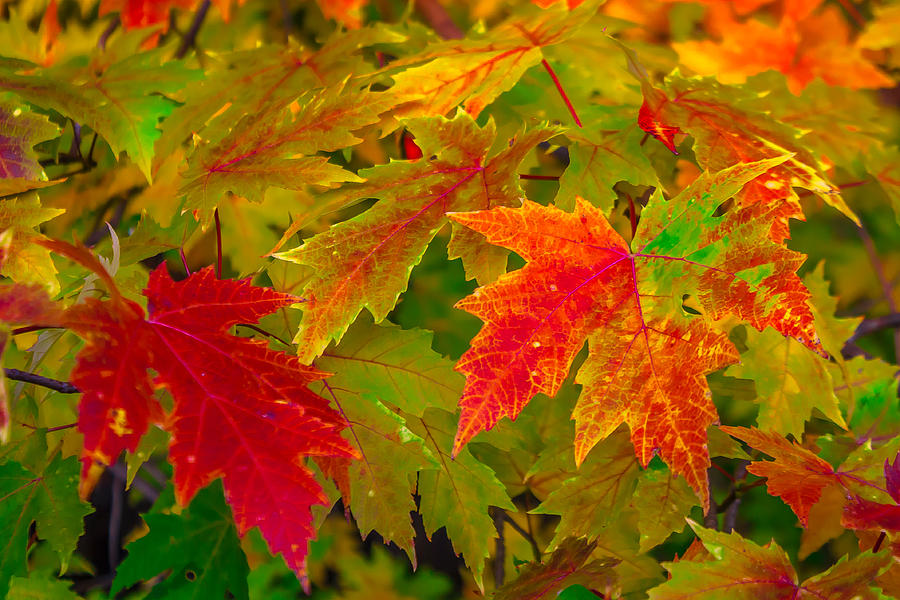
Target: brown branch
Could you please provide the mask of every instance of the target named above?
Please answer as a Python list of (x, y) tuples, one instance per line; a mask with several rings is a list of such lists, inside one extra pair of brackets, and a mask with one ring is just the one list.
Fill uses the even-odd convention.
[(11, 380), (20, 381), (48, 388), (58, 392), (66, 394), (81, 393), (81, 390), (69, 382), (60, 381), (32, 373), (10, 368), (4, 368), (4, 372), (6, 377)]
[(494, 567), (494, 578), (495, 588), (499, 588), (503, 586), (505, 577), (505, 540), (504, 531), (505, 513), (502, 509), (495, 507), (491, 507), (492, 517), (497, 534), (493, 567)]
[(187, 53), (191, 48), (195, 47), (197, 35), (202, 25), (210, 6), (210, 0), (203, 0), (196, 12), (193, 20), (187, 33), (183, 36), (180, 44), (175, 54), (175, 59), (181, 59), (185, 57)]
[[(892, 288), (886, 276), (884, 268), (876, 249), (874, 242), (866, 229), (861, 224), (857, 229), (859, 235), (863, 242), (871, 264), (878, 280), (881, 286), (884, 297), (892, 313), (897, 313), (898, 309), (892, 295)], [(900, 361), (900, 329), (895, 329), (894, 334), (894, 338), (895, 362)]]
[(455, 24), (447, 12), (444, 6), (437, 0), (416, 0), (415, 5), (418, 12), (423, 17), (439, 36), (445, 39), (462, 39), (464, 35), (463, 31)]
[(500, 511), (508, 524), (528, 542), (531, 547), (535, 561), (540, 562), (542, 554), (538, 545), (534, 537), (509, 516), (505, 511)]

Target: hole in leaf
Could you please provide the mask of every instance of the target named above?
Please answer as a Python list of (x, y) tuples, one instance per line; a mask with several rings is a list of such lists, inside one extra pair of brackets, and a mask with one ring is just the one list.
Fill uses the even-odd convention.
[(196, 580), (197, 578), (197, 573), (192, 570), (187, 570), (185, 573), (185, 577), (188, 581), (192, 582)]
[(682, 295), (682, 309), (686, 314), (693, 315), (701, 315), (700, 307), (697, 303), (695, 298), (688, 294)]

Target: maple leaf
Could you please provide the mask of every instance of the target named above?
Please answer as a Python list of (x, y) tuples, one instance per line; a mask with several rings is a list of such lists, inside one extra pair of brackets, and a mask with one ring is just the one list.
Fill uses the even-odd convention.
[[(563, 7), (553, 7), (547, 10), (538, 10), (524, 16), (513, 16), (475, 39), (450, 40), (429, 45), (423, 52), (392, 64), (388, 68), (409, 67), (399, 73), (391, 74), (395, 84), (387, 91), (401, 104), (393, 113), (399, 117), (415, 117), (445, 115), (461, 104), (469, 114), (475, 117), (498, 96), (512, 87), (527, 69), (542, 62), (544, 48), (565, 41), (597, 10), (597, 2), (588, 2), (571, 11)], [(424, 62), (418, 66), (408, 66)]]
[(567, 136), (573, 143), (568, 147), (569, 163), (559, 182), (559, 191), (553, 204), (566, 211), (573, 210), (575, 196), (582, 196), (606, 213), (610, 211), (617, 196), (612, 187), (619, 181), (626, 181), (634, 185), (661, 187), (655, 170), (640, 148), (642, 132), (633, 122), (633, 115), (620, 110), (597, 106), (580, 113), (586, 124), (585, 128), (565, 132)]
[(3, 546), (0, 550), (0, 594), (6, 597), (12, 575), (23, 575), (27, 573), (26, 555), (32, 523), (36, 523), (37, 535), (49, 541), (50, 545), (59, 556), (64, 571), (78, 539), (83, 532), (83, 518), (94, 510), (87, 503), (80, 501), (71, 484), (77, 479), (78, 466), (75, 457), (64, 459), (57, 453), (44, 468), (35, 472), (15, 461), (7, 460), (0, 465), (0, 534), (3, 540)]
[(33, 149), (36, 144), (56, 137), (59, 133), (59, 128), (43, 115), (38, 115), (13, 104), (0, 103), (0, 177), (1, 185), (0, 194), (5, 195), (20, 193), (45, 184), (46, 176)]
[(0, 232), (5, 234), (4, 244), (6, 258), (0, 262), (0, 273), (14, 281), (25, 284), (39, 284), (52, 294), (59, 292), (59, 283), (56, 276), (57, 272), (48, 250), (34, 243), (45, 238), (34, 229), (43, 223), (64, 213), (63, 209), (42, 207), (35, 193), (25, 195), (0, 201)]
[(478, 586), (483, 590), (484, 559), (490, 555), (489, 546), (496, 533), (489, 512), (491, 505), (506, 510), (515, 510), (506, 490), (491, 468), (479, 461), (466, 449), (453, 459), (444, 451), (451, 443), (456, 417), (453, 413), (436, 408), (428, 408), (421, 417), (406, 415), (408, 429), (425, 441), (425, 447), (437, 460), (437, 468), (420, 470), (418, 478), (419, 509), (426, 535), (430, 536), (441, 527), (445, 527), (455, 551), (462, 554)]
[(763, 598), (775, 600), (823, 599), (836, 600), (850, 597), (875, 600), (878, 596), (869, 586), (872, 581), (890, 562), (890, 556), (885, 553), (878, 554), (864, 553), (852, 559), (844, 559), (825, 572), (800, 582), (787, 554), (774, 541), (763, 547), (734, 533), (727, 534), (704, 528), (689, 520), (690, 525), (714, 559), (700, 562), (684, 560), (662, 564), (671, 574), (671, 580), (649, 591), (650, 600), (677, 600), (681, 599), (710, 600), (721, 598), (723, 593), (737, 600)]
[[(857, 45), (850, 43), (848, 26), (838, 7), (830, 6), (815, 14), (797, 15), (785, 14), (776, 28), (752, 18), (742, 22), (733, 19), (721, 12), (717, 26), (722, 36), (721, 42), (705, 41), (690, 41), (672, 44), (683, 64), (702, 75), (714, 75), (724, 84), (741, 83), (748, 76), (771, 69), (779, 70), (787, 76), (791, 91), (798, 95), (814, 78), (821, 77), (828, 85), (852, 88), (876, 88), (894, 86), (894, 81), (865, 58)], [(748, 45), (754, 51), (748, 52)]]
[(402, 35), (385, 29), (365, 29), (333, 34), (320, 48), (312, 49), (300, 45), (292, 39), (286, 44), (264, 45), (248, 50), (241, 50), (223, 55), (221, 62), (212, 63), (205, 72), (203, 78), (188, 82), (181, 94), (186, 103), (174, 109), (161, 125), (162, 133), (155, 146), (157, 157), (167, 157), (184, 142), (187, 131), (215, 141), (246, 115), (258, 115), (274, 106), (283, 106), (300, 97), (298, 90), (310, 90), (311, 95), (321, 94), (321, 87), (337, 89), (348, 79), (347, 74), (352, 73), (351, 82), (364, 81), (373, 68), (363, 59), (362, 50), (375, 44), (396, 44), (406, 40)]
[[(517, 205), (521, 194), (515, 168), (537, 143), (552, 136), (556, 130), (539, 128), (526, 131), (498, 153), (488, 154), (496, 136), (492, 120), (480, 129), (469, 115), (460, 111), (451, 121), (442, 117), (410, 120), (406, 124), (429, 160), (399, 161), (359, 171), (366, 182), (356, 186), (348, 185), (335, 192), (345, 203), (358, 198), (378, 198), (379, 202), (365, 212), (305, 241), (301, 247), (276, 254), (276, 257), (312, 267), (315, 274), (304, 289), (303, 319), (295, 339), (301, 360), (308, 363), (322, 352), (331, 339), (339, 340), (348, 326), (365, 306), (378, 322), (385, 318), (406, 286), (410, 273), (435, 235), (448, 221), (445, 212)], [(470, 231), (454, 226), (448, 253), (451, 258), (461, 257), (468, 277), (488, 282), (505, 270), (506, 252), (486, 244)]]
[(643, 79), (644, 102), (638, 119), (641, 128), (659, 138), (674, 152), (673, 135), (680, 130), (694, 137), (694, 150), (700, 166), (711, 171), (718, 171), (738, 163), (762, 160), (788, 154), (787, 158), (746, 186), (737, 197), (742, 206), (761, 204), (759, 210), (769, 212), (774, 226), (773, 239), (780, 241), (789, 236), (787, 219), (803, 217), (798, 198), (792, 187), (801, 187), (811, 191), (858, 224), (856, 216), (839, 195), (838, 190), (826, 177), (823, 165), (799, 141), (803, 131), (778, 121), (757, 109), (755, 103), (760, 93), (738, 87), (722, 85), (713, 78), (694, 77), (686, 78), (676, 72), (668, 76), (662, 89), (653, 88), (647, 79)]
[[(345, 423), (326, 401), (305, 386), (325, 374), (302, 364), (293, 356), (270, 350), (264, 342), (231, 336), (226, 330), (237, 323), (258, 321), (261, 317), (297, 301), (296, 297), (253, 286), (247, 281), (217, 280), (211, 266), (178, 283), (170, 279), (163, 265), (152, 273), (144, 293), (148, 300), (148, 315), (135, 303), (123, 298), (102, 266), (86, 248), (53, 241), (43, 244), (86, 265), (104, 278), (114, 297), (105, 303), (93, 298), (69, 308), (62, 321), (87, 341), (70, 378), (84, 391), (79, 407), (79, 428), (84, 435), (82, 493), (87, 494), (103, 466), (111, 464), (123, 450), (134, 451), (150, 422), (162, 423), (172, 436), (168, 455), (174, 466), (175, 497), (180, 504), (187, 505), (200, 488), (221, 477), (240, 535), (258, 525), (274, 554), (279, 552), (304, 583), (307, 541), (314, 536), (310, 506), (328, 502), (314, 476), (300, 461), (302, 456), (357, 456), (339, 434)], [(152, 392), (160, 385), (169, 389), (175, 401), (171, 414), (164, 415)], [(151, 368), (158, 374), (152, 381), (147, 371)]]
[(760, 407), (757, 422), (760, 429), (800, 438), (804, 430), (805, 422), (812, 418), (813, 409), (818, 409), (833, 422), (846, 429), (846, 424), (841, 413), (838, 399), (834, 392), (827, 360), (795, 340), (785, 337), (773, 329), (768, 328), (762, 332), (748, 331), (746, 344), (749, 349), (741, 355), (741, 364), (728, 367), (725, 375), (754, 380), (758, 401)]
[(354, 145), (360, 141), (352, 132), (376, 122), (379, 114), (390, 106), (385, 94), (362, 91), (345, 91), (341, 85), (319, 91), (306, 94), (297, 100), (300, 107), (295, 115), (287, 109), (290, 102), (272, 103), (260, 114), (247, 114), (221, 139), (200, 147), (189, 158), (181, 192), (187, 195), (186, 208), (201, 211), (207, 218), (225, 193), (229, 191), (253, 201), (262, 201), (267, 187), (274, 186), (290, 189), (301, 189), (311, 184), (324, 185), (347, 181), (360, 181), (356, 176), (316, 154)]
[(462, 387), (461, 377), (453, 370), (451, 361), (439, 356), (430, 349), (431, 334), (423, 331), (404, 331), (396, 327), (378, 326), (360, 319), (348, 331), (339, 345), (326, 351), (316, 362), (316, 367), (336, 373), (326, 381), (314, 383), (311, 387), (324, 397), (331, 399), (347, 422), (343, 435), (359, 454), (362, 460), (333, 466), (343, 498), (364, 537), (373, 529), (406, 551), (415, 566), (416, 561), (410, 512), (416, 510), (413, 495), (417, 471), (437, 468), (436, 460), (423, 446), (424, 440), (410, 431), (405, 420), (388, 407), (397, 407), (420, 418), (430, 406), (453, 409)]
[[(236, 598), (248, 598), (247, 576), (249, 569), (231, 514), (225, 502), (221, 485), (217, 483), (200, 491), (186, 510), (179, 514), (162, 514), (154, 512), (143, 517), (150, 532), (127, 545), (128, 555), (117, 567), (110, 592), (112, 596), (142, 580), (148, 581), (167, 572), (161, 583), (154, 586), (154, 594), (164, 597), (220, 598), (229, 593)], [(166, 552), (158, 551), (165, 546)]]
[(836, 486), (842, 488), (844, 496), (863, 493), (867, 495), (878, 494), (878, 488), (869, 483), (872, 469), (886, 452), (895, 455), (897, 451), (895, 443), (873, 450), (870, 444), (863, 444), (843, 461), (838, 469), (805, 448), (775, 433), (739, 427), (720, 426), (721, 430), (744, 441), (749, 445), (774, 458), (774, 461), (755, 461), (748, 466), (748, 471), (758, 476), (767, 478), (767, 486), (770, 494), (779, 497), (792, 508), (803, 526), (807, 526), (811, 508), (818, 502), (826, 488)]
[(565, 589), (573, 585), (583, 585), (591, 589), (604, 589), (611, 585), (614, 578), (610, 570), (618, 561), (611, 559), (597, 559), (586, 563), (596, 545), (583, 539), (571, 538), (561, 543), (546, 562), (529, 565), (522, 570), (517, 578), (494, 592), (493, 600), (553, 600)]
[[(624, 422), (628, 423), (638, 459), (643, 466), (657, 453), (698, 492), (705, 506), (708, 502), (706, 429), (717, 417), (703, 376), (737, 360), (735, 347), (708, 323), (732, 315), (761, 330), (770, 325), (817, 348), (807, 294), (795, 272), (803, 257), (769, 241), (767, 220), (744, 209), (730, 211), (720, 218), (713, 215), (719, 206), (755, 177), (785, 160), (783, 156), (705, 174), (667, 203), (657, 194), (644, 210), (632, 251), (599, 211), (580, 199), (574, 215), (526, 201), (521, 209), (504, 208), (452, 215), (453, 219), (485, 235), (488, 241), (511, 249), (528, 261), (525, 267), (479, 289), (456, 305), (486, 322), (455, 368), (468, 376), (460, 405), (462, 412), (454, 445), (456, 452), (479, 431), (492, 428), (504, 415), (514, 419), (535, 393), (556, 394), (584, 340), (589, 342), (589, 356), (575, 379), (584, 387), (572, 417), (576, 420), (575, 459), (579, 465), (593, 446)], [(707, 317), (692, 318), (681, 307), (685, 296), (697, 297)]]
[(681, 531), (685, 525), (684, 515), (690, 514), (692, 508), (698, 504), (697, 496), (682, 478), (676, 477), (667, 469), (647, 469), (640, 474), (630, 507), (638, 513), (638, 526), (640, 533), (640, 551), (645, 552), (663, 542), (674, 532)]
[[(46, 69), (24, 69), (0, 68), (0, 86), (27, 101), (44, 108), (53, 109), (79, 123), (86, 125), (103, 136), (116, 156), (124, 150), (150, 181), (154, 141), (159, 137), (158, 120), (170, 113), (174, 105), (163, 94), (177, 91), (188, 81), (198, 76), (197, 72), (179, 64), (166, 63), (163, 67), (161, 51), (127, 54), (138, 41), (134, 36), (125, 36), (117, 42), (118, 48), (108, 48), (108, 56), (97, 52), (88, 67), (78, 68), (73, 65), (63, 65)], [(123, 54), (123, 58), (115, 62), (109, 61)]]

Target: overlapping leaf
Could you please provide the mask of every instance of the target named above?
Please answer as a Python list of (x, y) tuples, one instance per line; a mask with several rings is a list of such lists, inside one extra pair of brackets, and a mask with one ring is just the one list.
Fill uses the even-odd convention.
[[(554, 130), (538, 128), (527, 131), (500, 152), (489, 154), (496, 134), (492, 122), (480, 129), (466, 113), (460, 112), (451, 120), (439, 118), (409, 120), (408, 126), (428, 160), (394, 162), (359, 172), (368, 181), (358, 186), (346, 186), (336, 193), (347, 199), (373, 197), (381, 200), (364, 213), (307, 240), (300, 248), (280, 253), (276, 257), (306, 265), (314, 269), (313, 279), (304, 289), (303, 319), (295, 339), (301, 359), (307, 363), (320, 354), (332, 339), (337, 340), (365, 306), (379, 322), (393, 308), (399, 295), (406, 287), (411, 268), (418, 263), (428, 244), (448, 221), (445, 212), (518, 205), (521, 193), (515, 168), (537, 143), (553, 135)], [(461, 257), (469, 277), (489, 282), (505, 270), (506, 252), (486, 244), (470, 231), (455, 226), (449, 249), (450, 258)]]
[(0, 195), (9, 195), (42, 186), (46, 177), (33, 149), (36, 144), (54, 137), (59, 134), (59, 128), (42, 115), (37, 115), (21, 107), (7, 103), (0, 103)]
[(47, 540), (59, 556), (64, 570), (79, 538), (83, 532), (83, 518), (93, 510), (87, 503), (80, 501), (74, 489), (78, 468), (75, 458), (63, 459), (58, 453), (40, 473), (34, 473), (17, 462), (9, 460), (0, 465), (0, 534), (3, 540), (0, 550), (0, 593), (5, 597), (9, 589), (10, 577), (27, 574), (26, 550), (31, 532), (32, 523), (36, 523), (38, 535)]
[(339, 85), (302, 96), (296, 114), (288, 109), (289, 102), (272, 103), (260, 114), (249, 114), (243, 117), (224, 138), (201, 147), (190, 156), (188, 169), (183, 176), (185, 183), (181, 191), (187, 195), (186, 208), (202, 211), (207, 216), (227, 191), (255, 201), (261, 201), (267, 188), (272, 186), (298, 190), (311, 184), (324, 185), (346, 181), (359, 181), (354, 175), (316, 154), (354, 145), (360, 141), (353, 132), (378, 121), (378, 115), (390, 106), (390, 100), (383, 94), (366, 91), (345, 90)]
[[(345, 421), (324, 400), (305, 386), (325, 374), (300, 363), (296, 357), (269, 349), (264, 342), (231, 336), (226, 330), (237, 323), (258, 321), (264, 315), (297, 302), (295, 297), (250, 285), (247, 281), (218, 280), (210, 267), (181, 282), (172, 282), (163, 266), (152, 273), (146, 291), (149, 315), (138, 305), (122, 298), (99, 263), (86, 249), (55, 242), (46, 244), (86, 265), (105, 278), (114, 299), (104, 302), (93, 299), (73, 306), (60, 320), (87, 340), (71, 379), (84, 391), (79, 408), (79, 427), (84, 435), (82, 490), (89, 490), (102, 465), (112, 464), (123, 450), (134, 451), (150, 422), (162, 423), (172, 436), (169, 455), (173, 463), (176, 500), (186, 506), (199, 490), (220, 476), (240, 534), (258, 525), (274, 553), (282, 553), (289, 566), (304, 580), (307, 543), (314, 535), (310, 506), (328, 502), (312, 473), (301, 462), (304, 456), (355, 457), (355, 453), (339, 435)], [(170, 414), (165, 416), (152, 391), (161, 385), (169, 389), (176, 402)], [(150, 367), (158, 374), (154, 381), (149, 378)]]
[(610, 571), (617, 561), (610, 559), (598, 559), (588, 562), (595, 545), (582, 539), (570, 538), (559, 545), (547, 561), (541, 564), (532, 564), (522, 570), (517, 579), (498, 589), (493, 596), (494, 600), (553, 600), (567, 587), (579, 584), (589, 588), (602, 590), (611, 585), (614, 578)]
[(743, 205), (763, 204), (774, 224), (773, 237), (778, 241), (787, 237), (787, 219), (803, 217), (794, 187), (801, 187), (811, 191), (852, 219), (856, 217), (824, 174), (824, 165), (798, 142), (803, 132), (777, 121), (754, 107), (754, 99), (759, 93), (722, 85), (713, 78), (685, 77), (676, 72), (668, 77), (662, 89), (653, 88), (647, 80), (643, 81), (644, 95), (640, 124), (644, 130), (665, 141), (673, 151), (672, 136), (680, 131), (693, 136), (696, 157), (701, 167), (714, 171), (742, 162), (758, 161), (791, 153), (787, 158), (746, 186), (738, 198)]
[[(468, 377), (460, 404), (462, 412), (454, 447), (457, 451), (479, 431), (493, 427), (504, 416), (515, 418), (535, 393), (556, 394), (575, 355), (587, 339), (591, 353), (575, 379), (584, 386), (573, 416), (576, 421), (575, 462), (582, 463), (591, 448), (624, 422), (628, 423), (637, 456), (643, 466), (657, 453), (700, 494), (704, 505), (708, 502), (706, 428), (717, 419), (704, 376), (736, 360), (736, 351), (725, 335), (709, 323), (731, 315), (763, 330), (767, 325), (817, 348), (806, 292), (795, 272), (803, 257), (768, 240), (768, 220), (741, 208), (716, 217), (715, 210), (749, 181), (786, 159), (782, 157), (735, 166), (715, 174), (705, 174), (668, 203), (656, 196), (644, 210), (632, 250), (610, 226), (601, 213), (582, 200), (573, 215), (526, 201), (521, 209), (502, 208), (452, 216), (455, 220), (485, 235), (490, 242), (510, 248), (528, 261), (526, 266), (477, 291), (457, 305), (486, 322), (456, 367)], [(693, 317), (681, 307), (685, 296), (696, 297), (706, 317)]]
[(42, 207), (36, 194), (32, 193), (4, 200), (0, 204), (0, 232), (6, 236), (3, 241), (5, 260), (0, 261), (0, 273), (18, 283), (43, 285), (52, 295), (59, 291), (59, 283), (56, 276), (57, 272), (48, 250), (35, 243), (44, 237), (35, 230), (41, 224), (64, 213), (63, 209)]
[[(147, 178), (151, 177), (151, 162), (154, 142), (159, 136), (158, 121), (170, 113), (174, 104), (161, 94), (176, 92), (188, 81), (196, 77), (196, 73), (179, 64), (161, 65), (160, 51), (130, 54), (122, 50), (109, 53), (113, 56), (125, 55), (122, 60), (110, 64), (107, 56), (98, 54), (87, 68), (78, 68), (68, 65), (47, 69), (0, 69), (0, 86), (27, 101), (44, 108), (52, 109), (98, 132), (109, 144), (115, 154), (126, 151), (133, 162), (139, 166)], [(138, 41), (137, 37), (128, 37), (119, 42), (122, 47), (133, 51)]]
[(227, 595), (239, 599), (248, 599), (247, 578), (249, 568), (240, 544), (231, 514), (224, 500), (221, 486), (217, 483), (200, 491), (188, 508), (179, 515), (151, 513), (144, 517), (150, 533), (128, 545), (128, 555), (117, 568), (110, 594), (114, 596), (120, 591), (137, 583), (165, 574), (163, 581), (154, 587), (154, 596), (169, 598), (218, 598)]
[(445, 115), (461, 104), (469, 114), (476, 116), (499, 95), (512, 87), (527, 69), (542, 61), (542, 48), (565, 41), (596, 11), (597, 2), (587, 2), (576, 10), (570, 11), (557, 7), (524, 16), (514, 16), (475, 39), (451, 40), (431, 45), (424, 52), (397, 63), (391, 68), (428, 61), (419, 66), (413, 66), (393, 75), (394, 84), (389, 91), (401, 104), (395, 112), (396, 116), (415, 117), (434, 115)]
[(648, 596), (653, 600), (710, 600), (722, 598), (724, 594), (736, 600), (767, 598), (774, 600), (798, 600), (858, 598), (865, 600), (880, 598), (870, 586), (873, 580), (891, 561), (888, 553), (877, 554), (866, 553), (849, 560), (845, 559), (825, 572), (800, 582), (787, 554), (773, 542), (763, 547), (734, 533), (726, 534), (705, 528), (688, 521), (714, 559), (705, 561), (682, 561), (663, 564), (672, 576), (668, 582), (651, 590)]

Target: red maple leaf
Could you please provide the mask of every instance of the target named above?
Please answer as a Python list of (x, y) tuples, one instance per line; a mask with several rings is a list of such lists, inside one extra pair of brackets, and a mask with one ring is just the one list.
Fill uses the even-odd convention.
[[(510, 248), (529, 262), (525, 267), (479, 289), (456, 305), (486, 322), (455, 368), (468, 376), (460, 404), (462, 412), (455, 442), (456, 452), (478, 432), (493, 427), (504, 415), (514, 419), (538, 391), (553, 396), (559, 389), (576, 354), (587, 340), (591, 352), (575, 380), (584, 386), (573, 416), (576, 421), (575, 458), (579, 465), (593, 446), (624, 422), (628, 423), (637, 456), (644, 466), (658, 453), (696, 490), (705, 504), (708, 500), (706, 430), (717, 418), (704, 375), (738, 359), (736, 349), (713, 323), (731, 314), (762, 330), (769, 325), (816, 348), (806, 290), (794, 272), (803, 257), (769, 241), (767, 220), (740, 209), (714, 218), (717, 208), (745, 183), (780, 162), (785, 158), (739, 165), (715, 174), (705, 174), (668, 203), (656, 196), (644, 210), (633, 250), (594, 207), (580, 199), (574, 215), (526, 201), (521, 209), (502, 208), (452, 215), (453, 219), (484, 235), (491, 243)], [(708, 317), (692, 317), (681, 308), (684, 296), (695, 296)]]
[[(296, 297), (251, 285), (249, 281), (218, 280), (210, 266), (177, 283), (171, 280), (163, 264), (152, 272), (146, 290), (149, 316), (139, 305), (120, 296), (110, 278), (87, 249), (52, 241), (43, 244), (93, 269), (105, 280), (113, 295), (107, 302), (94, 299), (72, 306), (61, 319), (54, 304), (37, 321), (52, 319), (76, 331), (86, 341), (71, 379), (83, 392), (79, 407), (79, 429), (84, 435), (82, 493), (87, 495), (104, 465), (112, 464), (123, 450), (134, 451), (151, 422), (161, 425), (171, 433), (170, 458), (173, 463), (176, 500), (185, 506), (202, 487), (220, 476), (240, 534), (258, 525), (273, 552), (281, 554), (305, 584), (305, 559), (309, 540), (315, 535), (310, 506), (327, 503), (327, 498), (302, 460), (307, 456), (355, 457), (355, 453), (339, 433), (347, 423), (324, 399), (306, 387), (325, 373), (300, 363), (296, 356), (268, 349), (266, 342), (233, 336), (227, 330), (236, 323), (254, 323), (266, 314), (299, 301)], [(35, 317), (14, 301), (22, 286), (8, 286), (0, 300), (0, 319), (9, 321), (24, 315)], [(166, 415), (153, 394), (158, 387), (166, 387), (175, 399), (172, 411)], [(147, 369), (157, 372), (154, 380)]]

